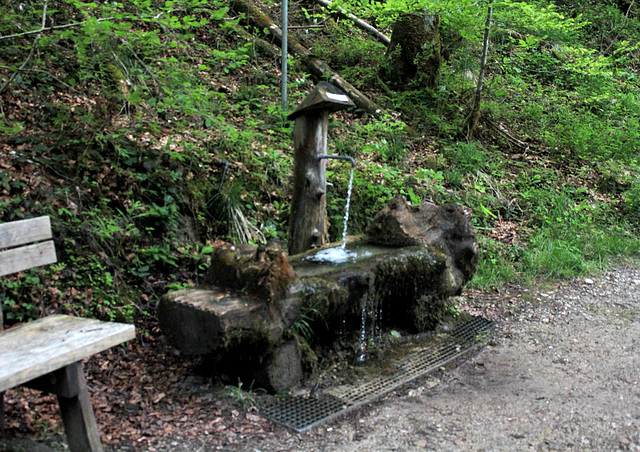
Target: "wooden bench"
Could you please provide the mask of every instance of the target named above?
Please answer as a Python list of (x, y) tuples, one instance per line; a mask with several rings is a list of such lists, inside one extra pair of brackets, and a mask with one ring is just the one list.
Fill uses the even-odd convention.
[[(83, 371), (81, 360), (136, 337), (133, 325), (106, 322), (64, 315), (53, 315), (0, 332), (0, 422), (2, 418), (2, 392), (19, 385), (24, 385), (56, 394), (71, 452), (103, 451)], [(0, 252), (0, 276), (56, 262), (55, 250), (51, 237), (50, 222), (48, 216), (33, 219), (0, 224), (0, 249), (7, 249)], [(2, 328), (2, 312), (0, 308), (0, 331)]]

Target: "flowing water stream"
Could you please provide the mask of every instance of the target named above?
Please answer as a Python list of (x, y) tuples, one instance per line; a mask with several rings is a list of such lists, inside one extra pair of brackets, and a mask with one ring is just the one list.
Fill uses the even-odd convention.
[(352, 192), (355, 166), (351, 168), (351, 169), (347, 195), (346, 202), (344, 221), (342, 239), (342, 243), (341, 247), (344, 251), (346, 248), (347, 230), (349, 214), (350, 206), (350, 200)]
[(350, 201), (353, 186), (354, 172), (355, 168), (353, 166), (351, 170), (346, 201), (345, 212), (343, 227), (342, 241), (341, 246), (326, 249), (318, 252), (313, 255), (308, 257), (309, 260), (337, 264), (346, 262), (355, 257), (355, 253), (346, 250), (346, 246)]
[[(373, 293), (373, 282), (370, 289), (362, 298), (360, 302), (361, 314), (361, 323), (360, 327), (359, 348), (355, 362), (362, 363), (368, 361), (368, 355), (367, 350), (369, 341), (375, 339), (380, 333), (380, 326), (382, 318), (382, 310), (378, 303), (370, 299)], [(348, 186), (343, 227), (342, 241), (340, 246), (330, 248), (322, 250), (306, 258), (313, 261), (326, 263), (339, 264), (356, 259), (358, 252), (347, 250), (346, 247), (350, 202), (353, 186), (354, 172), (355, 168), (352, 166)], [(343, 317), (340, 333), (342, 337), (344, 333), (343, 330), (347, 328)], [(367, 334), (367, 326), (370, 326), (370, 334)], [(365, 256), (372, 253), (360, 253)]]

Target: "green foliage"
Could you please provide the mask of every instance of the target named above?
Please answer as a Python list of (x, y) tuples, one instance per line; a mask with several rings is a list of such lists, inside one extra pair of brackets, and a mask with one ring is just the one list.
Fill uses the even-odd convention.
[(24, 274), (23, 278), (6, 278), (0, 279), (0, 306), (8, 323), (22, 322), (38, 318), (43, 307), (41, 299), (38, 293), (38, 287), (42, 282), (36, 270), (31, 270)]
[(621, 211), (632, 224), (640, 225), (640, 166), (634, 161), (628, 164), (618, 162), (612, 160), (603, 163), (602, 170), (602, 174), (600, 184), (603, 191), (610, 194), (619, 196)]
[(512, 281), (518, 278), (517, 262), (520, 257), (522, 251), (518, 246), (506, 247), (502, 244), (486, 236), (481, 234), (479, 240), (480, 257), (479, 258), (479, 268), (471, 282), (471, 286), (483, 288), (492, 288), (500, 286), (506, 281)]
[(366, 87), (377, 83), (378, 68), (380, 61), (386, 50), (384, 45), (377, 41), (362, 38), (362, 36), (340, 28), (336, 28), (326, 45), (318, 46), (318, 56), (324, 60), (332, 67), (339, 71), (348, 80), (355, 80), (357, 87)]
[(233, 398), (237, 403), (241, 404), (244, 410), (247, 410), (256, 405), (256, 393), (264, 390), (260, 389), (254, 390), (253, 387), (253, 382), (247, 390), (243, 390), (244, 383), (238, 378), (238, 382), (237, 386), (227, 386), (227, 395)]
[(451, 168), (457, 169), (466, 172), (474, 172), (487, 169), (488, 165), (494, 165), (498, 162), (493, 154), (484, 149), (481, 143), (475, 142), (458, 142), (454, 144), (443, 148), (443, 155), (447, 160)]
[(293, 324), (294, 331), (303, 339), (308, 343), (309, 343), (316, 334), (314, 330), (314, 323), (324, 323), (326, 329), (327, 325), (325, 321), (319, 308), (323, 300), (317, 300), (305, 307)]
[[(279, 105), (279, 71), (261, 55), (256, 39), (244, 39), (239, 18), (224, 0), (131, 1), (98, 3), (64, 0), (48, 11), (48, 23), (77, 25), (41, 33), (0, 40), (0, 88), (15, 74), (4, 92), (0, 120), (1, 152), (11, 153), (9, 169), (0, 169), (0, 221), (7, 221), (41, 213), (53, 216), (60, 264), (1, 281), (0, 301), (11, 321), (30, 319), (50, 310), (65, 310), (112, 319), (130, 319), (148, 312), (141, 295), (152, 300), (165, 291), (194, 285), (207, 269), (208, 241), (219, 238), (241, 241), (286, 240), (290, 192), (292, 123), (285, 120)], [(416, 206), (427, 199), (472, 206), (481, 250), (480, 270), (472, 282), (476, 287), (494, 287), (505, 281), (543, 276), (568, 277), (603, 265), (610, 257), (637, 254), (640, 226), (640, 168), (637, 161), (640, 126), (638, 112), (640, 21), (611, 2), (570, 2), (496, 0), (479, 135), (468, 142), (463, 128), (475, 92), (487, 3), (468, 0), (389, 0), (382, 2), (340, 1), (335, 3), (388, 32), (399, 12), (426, 10), (439, 16), (444, 61), (435, 90), (415, 86), (397, 94), (380, 83), (378, 74), (386, 49), (344, 20), (326, 22), (331, 33), (313, 35), (313, 52), (391, 112), (379, 116), (337, 115), (330, 126), (329, 153), (352, 156), (357, 160), (349, 232), (360, 233), (374, 214), (399, 193)], [(340, 239), (350, 167), (342, 163), (329, 164), (327, 204), (333, 240)], [(40, 29), (42, 3), (26, 0), (1, 6), (0, 36)], [(295, 56), (291, 61), (290, 104), (300, 103), (314, 82)], [(495, 231), (507, 220), (517, 225), (517, 241), (503, 241)], [(300, 318), (298, 334), (309, 336), (311, 310)], [(490, 127), (492, 123), (524, 145), (518, 146)], [(225, 183), (220, 184), (223, 160), (230, 163)], [(44, 296), (39, 289), (45, 283), (57, 290)], [(302, 12), (306, 20), (321, 19), (311, 10)], [(19, 177), (14, 168), (34, 177)]]
[[(5, 294), (3, 302), (21, 320), (54, 309), (129, 321), (147, 310), (139, 304), (141, 290), (148, 292), (151, 275), (166, 274), (166, 285), (188, 285), (204, 273), (210, 248), (191, 241), (221, 227), (207, 215), (206, 196), (213, 190), (206, 175), (218, 159), (216, 152), (250, 150), (259, 133), (234, 126), (221, 113), (244, 114), (244, 104), (231, 106), (212, 78), (233, 76), (249, 65), (253, 44), (236, 39), (235, 30), (240, 18), (228, 18), (228, 3), (220, 0), (201, 0), (109, 2), (101, 4), (67, 0), (49, 8), (47, 16), (55, 17), (56, 24), (76, 24), (70, 27), (44, 31), (38, 41), (19, 36), (0, 42), (0, 58), (9, 65), (1, 69), (13, 70), (26, 61), (32, 71), (18, 73), (10, 88), (18, 100), (0, 112), (0, 129), (6, 144), (20, 148), (15, 160), (26, 166), (34, 161), (65, 180), (62, 189), (55, 188), (53, 203), (31, 205), (31, 212), (52, 215), (60, 265), (55, 281), (63, 301), (56, 299), (50, 306), (34, 308), (37, 293), (31, 281), (21, 283)], [(8, 20), (0, 23), (0, 34), (6, 35), (40, 28), (42, 3), (28, 2), (0, 8)], [(0, 175), (2, 221), (20, 218), (24, 215), (26, 182), (4, 171)], [(254, 178), (256, 192), (272, 178), (280, 178), (290, 161), (279, 157), (268, 147), (267, 173)], [(40, 106), (27, 116), (15, 106), (29, 98)], [(219, 38), (222, 45), (210, 46), (202, 40), (206, 30)], [(203, 140), (226, 144), (228, 149), (203, 149)], [(224, 139), (227, 131), (238, 131), (237, 143)], [(32, 45), (38, 46), (32, 59), (29, 55)], [(30, 135), (26, 145), (23, 137), (26, 130)], [(250, 213), (255, 215), (256, 207), (251, 203)]]

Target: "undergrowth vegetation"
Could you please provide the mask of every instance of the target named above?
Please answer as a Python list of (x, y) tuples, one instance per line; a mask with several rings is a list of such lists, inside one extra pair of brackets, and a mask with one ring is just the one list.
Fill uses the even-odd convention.
[[(0, 7), (0, 222), (50, 214), (60, 264), (0, 280), (0, 302), (9, 321), (22, 321), (54, 310), (128, 321), (150, 313), (154, 302), (165, 290), (195, 284), (205, 270), (214, 241), (286, 241), (291, 189), (292, 125), (279, 105), (279, 49), (264, 41), (265, 34), (246, 25), (225, 0), (170, 0), (91, 3), (74, 0), (25, 0)], [(542, 277), (571, 277), (606, 265), (613, 258), (638, 255), (640, 216), (640, 87), (638, 75), (640, 50), (640, 11), (633, 1), (529, 1), (495, 0), (480, 126), (471, 138), (463, 132), (478, 80), (487, 3), (463, 0), (366, 2), (342, 0), (335, 3), (389, 33), (398, 13), (422, 8), (439, 15), (443, 58), (436, 89), (426, 89), (418, 80), (401, 91), (388, 88), (378, 75), (385, 62), (385, 46), (310, 0), (291, 5), (295, 36), (350, 82), (387, 109), (375, 118), (356, 109), (331, 116), (329, 152), (357, 159), (349, 233), (361, 232), (373, 215), (399, 192), (412, 202), (461, 203), (472, 207), (481, 250), (480, 268), (471, 285), (491, 288), (509, 281), (528, 281)], [(340, 238), (350, 165), (330, 162), (328, 204), (332, 239)], [(289, 113), (315, 84), (297, 55), (290, 56)], [(280, 1), (256, 2), (277, 19)]]

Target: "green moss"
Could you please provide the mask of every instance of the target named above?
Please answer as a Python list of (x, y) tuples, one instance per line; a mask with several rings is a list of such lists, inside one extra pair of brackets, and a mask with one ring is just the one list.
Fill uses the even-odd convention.
[(285, 331), (283, 338), (293, 340), (295, 341), (297, 346), (300, 350), (302, 367), (305, 379), (310, 380), (317, 376), (319, 369), (318, 358), (309, 343), (292, 328)]

